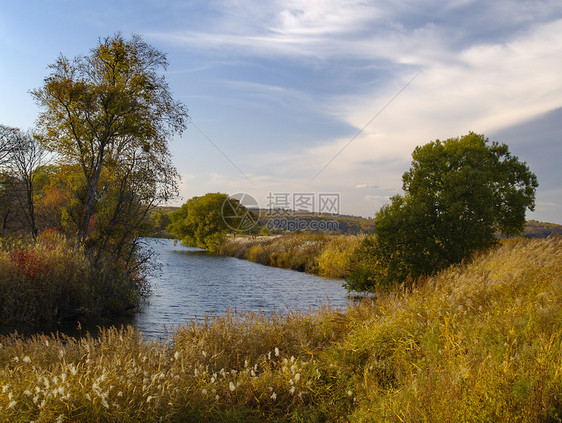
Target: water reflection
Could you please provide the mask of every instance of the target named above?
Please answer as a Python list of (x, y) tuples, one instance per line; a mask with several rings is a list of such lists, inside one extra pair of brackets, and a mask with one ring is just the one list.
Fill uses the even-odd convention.
[(134, 318), (134, 322), (145, 335), (158, 337), (164, 334), (164, 326), (169, 328), (183, 324), (194, 318), (202, 319), (206, 315), (213, 313), (225, 314), (228, 309), (271, 312), (284, 312), (289, 309), (305, 311), (318, 309), (321, 304), (329, 304), (336, 308), (344, 307), (348, 302), (347, 292), (342, 286), (342, 281), (319, 277), (295, 271), (270, 267), (230, 257), (214, 256), (200, 249), (183, 247), (172, 240), (147, 239), (147, 247), (155, 252), (154, 259), (161, 269), (150, 279), (153, 293), (138, 315)]

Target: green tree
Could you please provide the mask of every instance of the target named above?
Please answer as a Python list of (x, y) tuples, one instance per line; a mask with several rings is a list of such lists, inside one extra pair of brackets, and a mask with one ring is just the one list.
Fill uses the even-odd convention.
[[(75, 57), (72, 61), (61, 55), (55, 63), (50, 65), (51, 73), (44, 81), (43, 87), (32, 91), (34, 98), (43, 109), (38, 121), (43, 145), (48, 150), (58, 153), (62, 162), (79, 165), (83, 173), (85, 190), (78, 234), (79, 240), (84, 240), (91, 232), (92, 219), (107, 192), (108, 186), (101, 183), (104, 170), (120, 170), (120, 179), (111, 183), (122, 184), (127, 177), (136, 179), (146, 177), (145, 184), (134, 183), (135, 187), (143, 186), (143, 193), (138, 197), (144, 201), (152, 194), (151, 200), (166, 200), (176, 194), (177, 173), (171, 162), (166, 140), (172, 135), (185, 129), (187, 114), (183, 105), (173, 99), (165, 79), (158, 72), (168, 66), (165, 54), (145, 43), (140, 36), (134, 35), (131, 40), (126, 40), (119, 34), (101, 40), (88, 57)], [(121, 196), (114, 205), (114, 212), (118, 214), (125, 211)], [(131, 194), (131, 190), (127, 193), (120, 191), (125, 196)]]
[(150, 218), (152, 222), (155, 231), (165, 231), (167, 227), (171, 222), (171, 221), (169, 213), (167, 213), (163, 211), (157, 210), (150, 215)]
[(243, 219), (251, 216), (250, 212), (236, 200), (223, 193), (209, 193), (203, 196), (197, 196), (190, 199), (177, 210), (170, 214), (171, 223), (166, 229), (185, 245), (203, 248), (213, 252), (217, 251), (229, 232), (234, 232), (238, 226), (238, 218)]
[[(37, 217), (39, 226), (43, 229), (55, 229), (59, 232), (65, 233), (65, 235), (75, 234), (79, 225), (79, 219), (75, 219), (70, 226), (68, 221), (70, 217), (69, 212), (72, 207), (72, 203), (77, 201), (75, 197), (75, 192), (77, 185), (81, 184), (82, 179), (80, 170), (76, 165), (72, 166), (66, 165), (62, 166), (52, 165), (47, 165), (39, 168), (35, 176), (35, 182), (37, 189), (35, 200)], [(76, 207), (78, 213), (82, 208), (83, 204), (78, 204)]]
[(476, 251), (495, 245), (498, 233), (508, 236), (520, 233), (524, 230), (526, 209), (534, 210), (535, 192), (538, 185), (536, 176), (530, 171), (526, 163), (511, 155), (507, 146), (496, 142), (491, 143), (484, 136), (471, 132), (467, 135), (442, 141), (438, 140), (416, 148), (412, 155), (412, 166), (403, 176), (403, 188), (406, 194), (393, 197), (391, 204), (382, 207), (375, 217), (376, 238), (368, 240), (371, 245), (364, 245), (362, 251), (363, 263), (347, 282), (348, 288), (355, 290), (371, 290), (427, 275), (461, 261)]

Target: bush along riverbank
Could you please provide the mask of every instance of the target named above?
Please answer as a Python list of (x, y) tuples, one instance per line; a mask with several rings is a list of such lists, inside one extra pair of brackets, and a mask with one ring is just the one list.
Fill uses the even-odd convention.
[(100, 261), (94, 266), (82, 247), (60, 234), (53, 232), (40, 235), (37, 241), (15, 240), (1, 240), (0, 245), (0, 318), (2, 330), (13, 327), (31, 330), (37, 328), (56, 328), (56, 323), (65, 320), (95, 321), (99, 323), (101, 319), (119, 316), (137, 304), (146, 286), (143, 280), (127, 273), (115, 263)]
[(353, 267), (352, 263), (355, 252), (364, 238), (364, 235), (342, 235), (302, 234), (292, 234), (251, 237), (230, 237), (221, 245), (220, 254), (248, 260), (270, 266), (292, 269), (322, 276), (343, 279), (350, 275)]
[(228, 314), (190, 323), (176, 330), (170, 344), (146, 341), (132, 329), (104, 329), (96, 339), (41, 336), (25, 338), (15, 335), (0, 338), (0, 421), (74, 421), (99, 422), (158, 421), (352, 421), (363, 422), (560, 421), (562, 414), (562, 238), (534, 240), (504, 240), (501, 246), (475, 257), (470, 263), (454, 266), (420, 282), (408, 292), (397, 290), (354, 304), (345, 310), (323, 309), (313, 314), (288, 313), (283, 315)]

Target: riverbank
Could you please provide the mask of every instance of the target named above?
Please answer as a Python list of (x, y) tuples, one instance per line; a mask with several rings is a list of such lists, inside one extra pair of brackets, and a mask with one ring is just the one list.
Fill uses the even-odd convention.
[(0, 239), (0, 333), (13, 328), (26, 331), (54, 329), (69, 324), (76, 326), (77, 322), (101, 324), (111, 319), (128, 314), (132, 308), (136, 307), (146, 288), (145, 282), (142, 278), (126, 274), (125, 269), (114, 263), (101, 259), (95, 266), (82, 246), (56, 232), (47, 232), (38, 236), (36, 241), (29, 239)]
[(365, 235), (341, 235), (307, 234), (294, 233), (281, 235), (251, 237), (247, 236), (229, 237), (221, 247), (220, 254), (239, 258), (270, 266), (285, 268), (309, 273), (326, 277), (344, 279), (352, 272), (352, 261), (355, 250), (360, 244)]
[[(295, 270), (321, 276), (339, 279), (346, 279), (356, 277), (360, 279), (364, 278), (363, 268), (369, 268), (371, 257), (365, 255), (361, 243), (367, 235), (356, 235), (289, 232), (281, 235), (259, 236), (229, 236), (221, 246), (218, 252), (222, 255), (235, 257), (270, 266)], [(527, 222), (524, 232), (522, 236), (526, 238), (542, 238), (562, 236), (562, 225), (540, 222), (531, 220)]]
[(476, 257), (471, 263), (449, 268), (407, 293), (398, 291), (350, 306), (344, 313), (325, 308), (314, 314), (291, 313), (284, 315), (231, 314), (188, 324), (175, 331), (172, 342), (165, 344), (143, 340), (133, 329), (106, 329), (96, 339), (38, 336), (25, 339), (15, 335), (0, 338), (0, 421), (265, 421), (487, 421), (559, 421), (562, 414), (562, 238), (532, 240), (506, 240), (501, 247)]

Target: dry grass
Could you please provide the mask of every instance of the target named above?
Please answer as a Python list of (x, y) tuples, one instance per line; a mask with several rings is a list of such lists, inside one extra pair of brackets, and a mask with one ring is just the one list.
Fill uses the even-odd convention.
[(349, 275), (351, 270), (350, 265), (354, 250), (358, 247), (363, 237), (358, 235), (293, 234), (269, 236), (251, 238), (247, 237), (230, 238), (222, 245), (220, 253), (226, 255), (244, 259), (271, 266), (286, 268), (333, 278), (344, 278)]
[(480, 421), (561, 421), (562, 412), (562, 238), (542, 240), (508, 240), (500, 248), (475, 258), (472, 263), (457, 266), (419, 284), (412, 292), (396, 292), (354, 305), (344, 312), (324, 308), (317, 313), (278, 315), (234, 314), (193, 322), (177, 330), (170, 344), (159, 344), (145, 341), (131, 329), (105, 329), (98, 338), (75, 339), (40, 336), (25, 338), (15, 336), (0, 338), (0, 420), (5, 421), (317, 421), (443, 422)]

